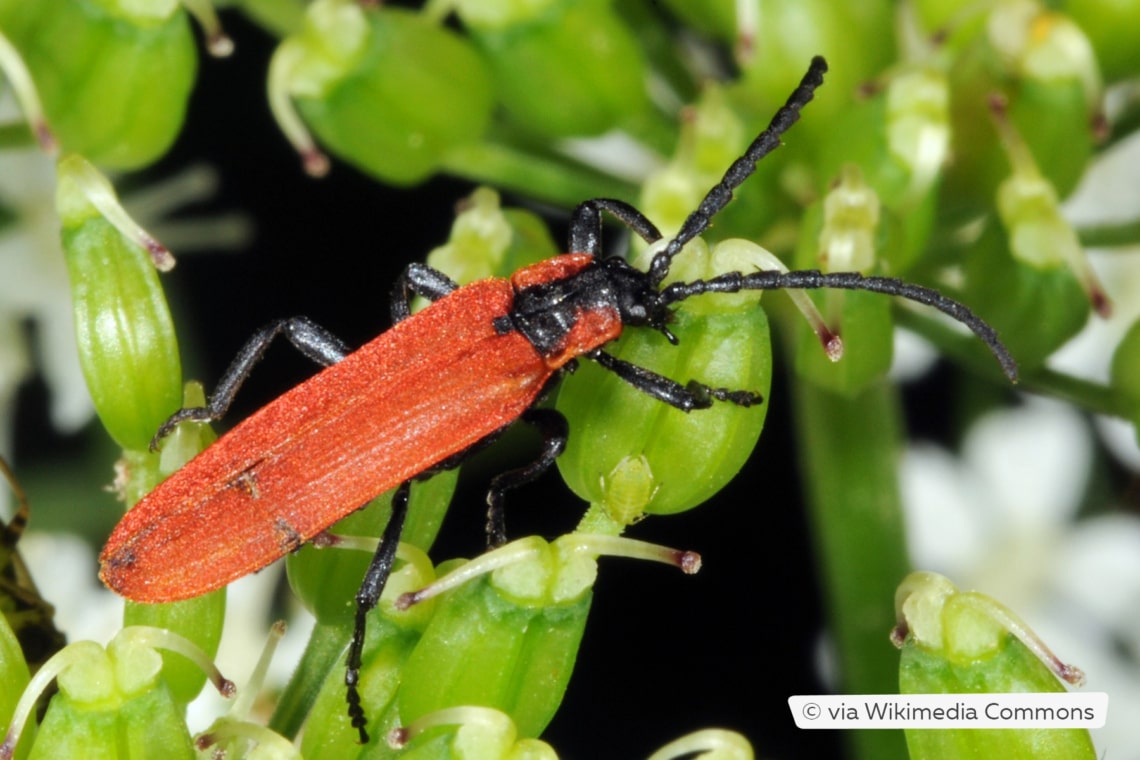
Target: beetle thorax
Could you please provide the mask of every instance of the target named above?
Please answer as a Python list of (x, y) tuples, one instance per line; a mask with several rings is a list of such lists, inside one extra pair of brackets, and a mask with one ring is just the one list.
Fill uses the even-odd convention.
[(648, 326), (662, 330), (670, 315), (669, 309), (661, 304), (658, 292), (651, 285), (647, 274), (632, 267), (621, 258), (611, 257), (592, 264), (574, 275), (517, 290), (513, 308), (503, 327), (519, 331), (544, 357), (563, 351), (569, 337), (583, 320), (605, 313), (611, 314), (624, 326)]

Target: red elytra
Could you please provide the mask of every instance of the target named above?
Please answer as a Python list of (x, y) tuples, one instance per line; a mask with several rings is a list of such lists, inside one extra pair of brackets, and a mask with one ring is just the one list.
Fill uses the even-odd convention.
[(595, 261), (589, 254), (566, 254), (517, 271), (510, 279), (483, 280), (454, 291), (258, 410), (175, 473), (130, 510), (114, 530), (100, 556), (102, 580), (117, 593), (141, 603), (169, 602), (199, 596), (262, 568), (303, 544), (361, 505), (513, 422), (531, 405), (553, 373), (566, 362), (617, 337), (622, 327), (617, 314), (604, 310), (589, 312), (567, 335), (563, 349), (544, 357), (520, 332), (497, 333), (492, 322), (511, 312), (515, 290), (571, 277)]

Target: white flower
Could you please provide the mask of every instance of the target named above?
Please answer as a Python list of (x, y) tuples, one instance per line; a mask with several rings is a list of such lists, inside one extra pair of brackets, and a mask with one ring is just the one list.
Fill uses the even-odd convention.
[(1067, 405), (1031, 398), (1020, 407), (988, 414), (967, 431), (959, 457), (933, 445), (912, 445), (905, 454), (901, 469), (901, 486), (908, 527), (908, 540), (915, 568), (944, 574), (961, 587), (989, 594), (1021, 616), (1062, 659), (1086, 671), (1089, 689), (1108, 692), (1111, 709), (1107, 727), (1093, 733), (1098, 747), (1116, 759), (1140, 760), (1140, 736), (1127, 716), (1140, 715), (1140, 518), (1130, 514), (1110, 512), (1087, 517), (1077, 517), (1091, 469), (1091, 433), (1081, 416)]

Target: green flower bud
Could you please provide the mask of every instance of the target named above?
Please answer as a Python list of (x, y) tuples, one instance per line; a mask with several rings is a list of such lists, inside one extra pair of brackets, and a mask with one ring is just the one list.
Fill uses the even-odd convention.
[[(675, 153), (667, 166), (649, 176), (642, 186), (640, 208), (666, 236), (678, 230), (691, 211), (696, 208), (710, 187), (720, 180), (726, 167), (738, 158), (751, 137), (739, 115), (732, 109), (722, 88), (712, 85), (705, 89), (698, 103), (690, 109), (681, 124), (681, 131)], [(772, 215), (773, 178), (762, 172), (739, 190), (740, 196), (718, 216), (716, 228), (718, 236), (755, 233)]]
[[(286, 557), (286, 567), (291, 586), (303, 604), (324, 624), (350, 626), (355, 612), (354, 598), (371, 560), (371, 551), (340, 551), (308, 544)], [(440, 472), (429, 480), (413, 483), (402, 541), (424, 551), (430, 549), (452, 498), (458, 477), (458, 469)], [(391, 513), (391, 499), (394, 491), (390, 491), (332, 526), (328, 531), (336, 536), (363, 536), (380, 537)]]
[[(0, 2), (0, 27), (21, 52), (40, 91), (47, 118), (64, 149), (83, 154), (96, 163), (119, 169), (135, 168), (153, 162), (167, 150), (181, 129), (197, 66), (195, 43), (186, 14), (175, 2), (133, 3), (116, 1), (48, 0), (33, 3), (7, 0)], [(218, 36), (219, 52), (224, 52), (224, 37)]]
[[(506, 713), (492, 708), (465, 706), (441, 710), (418, 719), (410, 725), (393, 730), (388, 736), (388, 743), (394, 749), (400, 750), (399, 757), (408, 760), (423, 760), (438, 758), (485, 758), (489, 760), (558, 760), (552, 747), (541, 740), (530, 738), (519, 738), (517, 728)], [(453, 726), (455, 730), (442, 734), (437, 729)]]
[[(225, 612), (226, 596), (225, 588), (205, 595), (184, 601), (162, 604), (144, 604), (127, 601), (124, 610), (123, 626), (147, 626), (174, 632), (193, 642), (208, 658), (216, 656), (222, 633)], [(177, 703), (184, 705), (196, 698), (205, 684), (207, 674), (193, 662), (178, 654), (162, 652), (164, 680), (170, 691), (170, 697)]]
[(998, 187), (997, 202), (999, 215), (1009, 235), (1010, 249), (1014, 258), (1042, 270), (1065, 266), (1069, 267), (1086, 292), (1093, 307), (1101, 316), (1107, 317), (1111, 309), (1103, 288), (1097, 279), (1071, 225), (1061, 215), (1058, 196), (1052, 184), (1042, 176), (1030, 150), (1010, 121), (1006, 119), (1003, 104), (996, 100), (993, 105), (994, 119), (1008, 154), (1013, 171)]
[(532, 212), (519, 209), (502, 209), (497, 191), (481, 186), (461, 203), (447, 242), (431, 251), (426, 258), (427, 265), (445, 273), (460, 285), (495, 276), (504, 277), (524, 266), (558, 254), (558, 248), (542, 220)]
[(535, 737), (545, 728), (560, 703), (573, 668), (591, 600), (596, 573), (596, 558), (602, 554), (648, 559), (673, 565), (691, 574), (700, 568), (699, 556), (614, 536), (569, 534), (550, 544), (536, 537), (516, 541), (460, 566), (428, 587), (395, 600), (398, 610), (436, 597), (435, 612), (403, 668), (398, 698), (400, 720), (406, 723), (451, 706), (477, 705), (501, 709), (516, 723), (519, 736)]
[(59, 694), (53, 699), (39, 730), (30, 758), (81, 757), (195, 757), (181, 707), (172, 699), (161, 676), (162, 660), (155, 647), (170, 649), (192, 659), (209, 674), (215, 685), (225, 696), (233, 696), (233, 685), (221, 676), (205, 654), (181, 637), (164, 630), (145, 627), (134, 627), (121, 630), (105, 649), (89, 640), (70, 645), (49, 660), (32, 680), (16, 708), (11, 726), (0, 750), (0, 758), (14, 745), (42, 690), (58, 676)]
[(489, 122), (492, 99), (490, 79), (483, 61), (465, 39), (417, 14), (397, 8), (364, 8), (345, 0), (320, 0), (309, 7), (304, 30), (284, 40), (271, 60), (269, 79), (270, 104), (283, 131), (303, 157), (307, 171), (317, 176), (327, 171), (327, 159), (318, 151), (304, 123), (308, 124), (332, 152), (358, 168), (385, 181), (400, 184), (420, 182), (439, 168), (449, 150), (478, 141)]
[[(907, 576), (896, 593), (897, 626), (891, 637), (902, 650), (899, 675), (900, 694), (957, 693), (1015, 693), (1064, 692), (1058, 677), (1075, 684), (1084, 683), (1081, 671), (1060, 661), (1014, 613), (980, 592), (961, 592), (947, 579), (933, 573), (919, 572)], [(909, 729), (905, 731), (911, 759), (955, 757), (1027, 757), (1063, 760), (1096, 757), (1088, 730), (1053, 728), (1049, 729)]]
[(592, 597), (588, 593), (567, 604), (555, 606), (526, 606), (504, 597), (486, 580), (469, 583), (438, 601), (432, 620), (402, 669), (402, 683), (398, 694), (400, 718), (406, 722), (446, 707), (465, 705), (482, 705), (501, 709), (513, 718), (521, 736), (537, 737), (548, 723), (560, 703), (571, 674)]
[[(949, 86), (946, 76), (935, 67), (914, 65), (893, 72), (885, 82), (867, 97), (857, 100), (837, 116), (833, 131), (823, 145), (818, 164), (820, 178), (840, 177), (839, 187), (864, 185), (877, 195), (874, 222), (862, 226), (872, 235), (877, 260), (895, 274), (905, 272), (925, 251), (931, 234), (937, 202), (938, 183), (948, 154), (950, 132), (949, 109)], [(823, 190), (833, 204), (854, 190), (839, 195), (834, 185)], [(853, 166), (861, 170), (862, 178), (852, 179)], [(832, 263), (829, 271), (841, 271), (843, 267)]]
[[(610, 0), (552, 0), (548, 2), (519, 4), (494, 0), (490, 2), (459, 2), (457, 11), (490, 66), (498, 95), (508, 116), (526, 129), (548, 138), (600, 134), (640, 115), (648, 106), (645, 83), (647, 71), (638, 42), (613, 9)], [(498, 12), (509, 7), (514, 12)]]
[[(561, 387), (556, 407), (571, 421), (572, 432), (557, 465), (565, 481), (578, 496), (594, 504), (608, 501), (607, 484), (619, 478), (630, 459), (644, 458), (640, 469), (647, 481), (641, 492), (652, 495), (640, 510), (654, 514), (668, 514), (691, 509), (714, 495), (740, 470), (759, 438), (768, 403), (745, 409), (729, 403), (714, 403), (712, 408), (689, 415), (652, 398), (590, 362), (585, 362)], [(682, 383), (694, 381), (716, 388), (754, 391), (767, 397), (771, 376), (771, 348), (766, 315), (756, 304), (758, 292), (733, 295), (700, 296), (687, 301), (669, 327), (680, 343), (674, 347), (660, 334), (646, 330), (628, 331), (605, 351)], [(695, 240), (675, 262), (672, 276), (686, 281), (725, 271), (771, 267), (755, 257), (758, 247), (739, 241), (726, 241), (710, 255), (702, 242)], [(630, 517), (631, 505), (625, 504), (618, 509)], [(741, 245), (751, 248), (741, 258)]]
[(76, 155), (61, 159), (58, 169), (57, 207), (62, 221), (62, 242), (71, 282), (81, 365), (99, 417), (114, 440), (125, 449), (145, 450), (158, 427), (178, 408), (181, 397), (181, 370), (173, 324), (154, 266), (167, 269), (174, 264), (169, 252), (138, 227), (123, 212), (110, 185), (92, 166)]
[[(404, 679), (403, 668), (420, 635), (419, 626), (405, 627), (398, 616), (374, 613), (368, 617), (359, 686), (363, 706), (369, 719), (368, 730), (374, 742), (365, 748), (358, 744), (358, 733), (352, 726), (346, 710), (344, 677), (345, 659), (341, 657), (321, 686), (306, 722), (302, 742), (302, 752), (305, 757), (335, 757), (347, 760), (364, 756), (386, 756), (381, 737), (400, 724), (399, 714), (395, 704), (396, 691)], [(394, 574), (388, 588), (397, 580)], [(387, 588), (384, 597), (391, 598)]]

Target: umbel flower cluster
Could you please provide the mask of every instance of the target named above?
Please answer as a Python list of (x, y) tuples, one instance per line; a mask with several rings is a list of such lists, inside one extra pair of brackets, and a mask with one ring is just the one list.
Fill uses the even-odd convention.
[[(1140, 422), (1140, 186), (1111, 189), (1125, 213), (1075, 225), (1064, 207), (1092, 166), (1110, 164), (1140, 124), (1137, 3), (1016, 0), (872, 0), (850, 4), (748, 0), (430, 0), (414, 8), (344, 0), (229, 0), (220, 17), (207, 0), (0, 0), (0, 64), (11, 122), (0, 126), (0, 449), (24, 475), (14, 418), (33, 368), (43, 373), (55, 423), (77, 429), (97, 414), (96, 472), (62, 455), (47, 478), (30, 467), (0, 543), (0, 757), (409, 757), (552, 758), (560, 748), (542, 740), (577, 672), (591, 671), (588, 618), (617, 555), (697, 571), (706, 531), (748, 536), (754, 563), (789, 559), (770, 515), (796, 508), (782, 489), (798, 477), (818, 585), (776, 572), (721, 579), (708, 608), (759, 606), (764, 625), (819, 636), (766, 598), (788, 584), (823, 607), (821, 683), (846, 694), (1060, 691), (1081, 678), (1120, 705), (1140, 704), (1140, 688), (1105, 686), (1123, 672), (1140, 684), (1140, 640), (1103, 601), (1140, 594), (1140, 525), (1121, 508), (1128, 469), (1140, 470), (1136, 427)], [(760, 299), (760, 291), (699, 294), (679, 304), (665, 331), (627, 330), (606, 354), (669, 378), (752, 394), (686, 414), (588, 360), (541, 402), (570, 423), (554, 482), (581, 504), (577, 527), (558, 538), (523, 537), (466, 562), (432, 551), (458, 483), (458, 468), (414, 482), (389, 584), (368, 617), (357, 690), (370, 741), (363, 743), (345, 702), (345, 659), (356, 618), (354, 595), (399, 500), (385, 493), (299, 549), (282, 540), (290, 591), (315, 624), (286, 684), (267, 676), (281, 625), (243, 683), (230, 709), (202, 730), (187, 727), (187, 709), (209, 681), (230, 697), (236, 688), (214, 667), (227, 611), (226, 589), (172, 604), (126, 604), (121, 630), (106, 642), (78, 641), (51, 609), (67, 582), (23, 561), (27, 516), (62, 528), (92, 510), (106, 481), (128, 509), (214, 441), (212, 425), (188, 419), (157, 441), (154, 434), (179, 408), (204, 406), (215, 377), (184, 377), (186, 321), (218, 305), (185, 299), (173, 315), (166, 294), (180, 289), (175, 253), (257, 243), (257, 234), (232, 216), (203, 223), (184, 246), (131, 201), (165, 212), (203, 194), (146, 184), (199, 108), (214, 97), (199, 69), (241, 65), (243, 34), (275, 39), (249, 100), (266, 120), (265, 142), (283, 146), (274, 172), (307, 173), (313, 198), (330, 172), (407, 189), (442, 175), (474, 183), (425, 261), (459, 285), (504, 276), (565, 251), (546, 225), (588, 199), (613, 199), (606, 210), (635, 207), (668, 241), (795, 89), (814, 54), (827, 57), (828, 81), (722, 214), (674, 260), (663, 287), (741, 272), (804, 270), (901, 279), (964, 304), (995, 330), (1019, 368), (1014, 389), (981, 342), (931, 310), (869, 291), (796, 291)], [(908, 419), (900, 335), (917, 336), (941, 362), (936, 432), (953, 448), (975, 420), (1025, 407), (1026, 395), (1054, 398), (1080, 420), (1111, 419), (1127, 432), (1082, 451), (1094, 463), (1068, 479), (1083, 523), (1111, 518), (1119, 528), (1096, 548), (1098, 582), (987, 584), (994, 575), (945, 579), (924, 517), (923, 504), (904, 506), (898, 482)], [(850, 758), (1140, 757), (1140, 744), (1111, 719), (1099, 736), (1083, 730), (849, 732), (840, 739)], [(812, 745), (707, 715), (710, 696), (679, 689), (662, 733), (576, 731), (598, 757), (629, 747), (652, 757), (749, 758)], [(1078, 531), (1018, 503), (1020, 548), (1004, 575), (1039, 580), (1061, 565), (1055, 534)], [(700, 523), (675, 550), (634, 538), (710, 502), (735, 479), (751, 492), (733, 518)], [(773, 409), (791, 410), (788, 468), (746, 464)], [(763, 670), (785, 652), (704, 644), (725, 670)], [(737, 715), (785, 711), (790, 685), (756, 682)], [(1049, 599), (1063, 624), (1033, 633), (1036, 591), (1059, 586), (1081, 592)], [(632, 234), (628, 263), (646, 271), (662, 246)], [(630, 688), (624, 724), (644, 727), (635, 684), (607, 683), (607, 690)], [(1009, 477), (1044, 481), (1039, 462), (1012, 456)], [(379, 255), (423, 260), (425, 251), (358, 250), (355, 266)], [(644, 575), (652, 585), (698, 583), (664, 569)], [(101, 516), (89, 538), (100, 544), (121, 513)], [(682, 652), (661, 667), (685, 684)], [(1083, 366), (1075, 371), (1062, 357), (1080, 341)], [(509, 433), (489, 453), (524, 446)], [(987, 499), (1017, 490), (989, 483)], [(1026, 597), (994, 600), (1011, 587)]]

